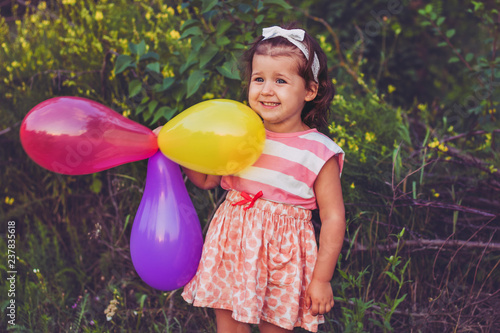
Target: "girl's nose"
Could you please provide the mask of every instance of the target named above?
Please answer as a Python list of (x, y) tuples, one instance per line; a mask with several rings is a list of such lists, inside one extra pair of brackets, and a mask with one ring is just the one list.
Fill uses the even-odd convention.
[(268, 82), (267, 82), (262, 86), (261, 93), (261, 94), (266, 96), (273, 95), (274, 93), (273, 88), (272, 90), (272, 85)]

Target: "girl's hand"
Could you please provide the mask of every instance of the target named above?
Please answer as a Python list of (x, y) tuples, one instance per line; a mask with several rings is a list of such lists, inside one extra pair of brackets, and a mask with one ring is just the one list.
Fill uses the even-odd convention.
[[(220, 184), (221, 176), (209, 175), (203, 174), (199, 172), (182, 167), (185, 173), (191, 181), (197, 186), (203, 189), (212, 189)], [(159, 133), (163, 126), (159, 126), (152, 131), (158, 137)]]
[(153, 132), (157, 137), (159, 134), (159, 133), (163, 126), (160, 126), (156, 128), (153, 130)]
[(320, 314), (324, 314), (329, 312), (334, 306), (334, 301), (332, 288), (330, 282), (325, 282), (313, 279), (310, 284), (306, 292), (305, 304), (307, 308), (311, 310), (312, 315), (316, 316)]

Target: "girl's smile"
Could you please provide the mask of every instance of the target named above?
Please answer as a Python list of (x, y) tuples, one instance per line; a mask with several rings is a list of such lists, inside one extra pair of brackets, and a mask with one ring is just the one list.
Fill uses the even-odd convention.
[(317, 92), (317, 85), (313, 85), (313, 89), (307, 89), (305, 80), (298, 74), (298, 59), (294, 56), (279, 56), (259, 55), (255, 54), (252, 63), (252, 72), (248, 98), (251, 108), (263, 119), (265, 128), (274, 132), (294, 132), (306, 130), (307, 126), (302, 121), (301, 116), (302, 110), (306, 102), (315, 99)]

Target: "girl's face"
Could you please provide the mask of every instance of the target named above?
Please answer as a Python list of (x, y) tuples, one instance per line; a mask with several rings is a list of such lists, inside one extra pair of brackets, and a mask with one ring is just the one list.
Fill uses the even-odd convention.
[(305, 80), (298, 73), (298, 59), (294, 56), (284, 56), (254, 55), (252, 63), (252, 70), (248, 94), (249, 105), (263, 120), (265, 128), (274, 132), (299, 132), (309, 128), (301, 121), (301, 112), (306, 102), (315, 99), (317, 92), (317, 84), (311, 85), (311, 89), (307, 89)]

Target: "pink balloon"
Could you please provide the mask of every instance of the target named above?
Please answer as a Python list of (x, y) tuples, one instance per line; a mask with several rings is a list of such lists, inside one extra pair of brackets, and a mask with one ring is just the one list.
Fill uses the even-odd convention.
[(185, 186), (179, 165), (170, 160), (159, 151), (149, 159), (145, 189), (132, 228), (130, 242), (131, 258), (136, 271), (143, 281), (152, 287), (161, 290), (175, 290), (187, 284), (195, 274), (201, 257), (203, 242), (201, 227), (197, 214)]
[(25, 151), (39, 165), (54, 172), (71, 175), (80, 175), (98, 172), (123, 164), (148, 158), (154, 154), (158, 149), (156, 137), (150, 129), (122, 116), (113, 110), (97, 102), (77, 97), (57, 97), (45, 101), (37, 105), (27, 114), (22, 123), (20, 131), (21, 142)]

